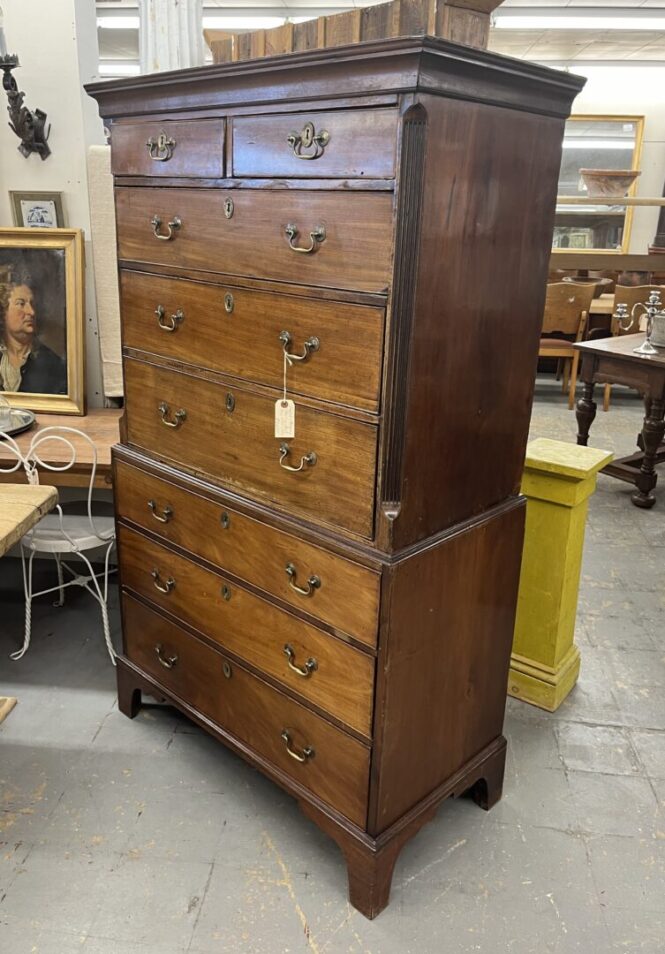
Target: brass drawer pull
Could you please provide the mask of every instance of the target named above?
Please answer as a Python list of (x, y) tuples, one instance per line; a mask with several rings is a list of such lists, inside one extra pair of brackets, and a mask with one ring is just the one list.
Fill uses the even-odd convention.
[(178, 326), (185, 318), (184, 312), (180, 309), (168, 317), (166, 321), (164, 320), (166, 312), (165, 308), (159, 304), (155, 310), (155, 314), (157, 317), (159, 327), (166, 332), (172, 332), (176, 331)]
[(186, 418), (187, 414), (186, 410), (181, 408), (176, 411), (174, 415), (174, 419), (170, 421), (165, 418), (169, 411), (169, 405), (165, 402), (161, 402), (158, 407), (158, 409), (161, 415), (161, 421), (166, 427), (179, 428)]
[(173, 511), (171, 507), (167, 506), (163, 509), (162, 514), (159, 514), (156, 502), (152, 499), (147, 502), (147, 505), (153, 516), (157, 521), (164, 524), (169, 522), (173, 514)]
[(288, 349), (291, 344), (293, 339), (291, 333), (287, 331), (282, 331), (279, 336), (279, 340), (283, 345), (283, 350), (289, 365), (295, 361), (305, 361), (315, 352), (319, 350), (320, 346), (320, 341), (318, 337), (314, 336), (307, 339), (304, 343), (304, 350), (302, 354), (298, 355), (290, 353)]
[(310, 232), (310, 245), (307, 247), (298, 246), (293, 244), (299, 232), (297, 225), (291, 223), (286, 225), (285, 232), (288, 239), (289, 247), (295, 252), (303, 254), (310, 254), (316, 251), (319, 244), (324, 242), (326, 238), (326, 231), (323, 225), (317, 226), (314, 230)]
[(176, 664), (179, 656), (175, 655), (168, 657), (163, 655), (163, 646), (160, 644), (156, 644), (155, 649), (159, 661), (162, 666), (167, 669), (172, 669)]
[(175, 581), (173, 577), (169, 577), (162, 585), (158, 568), (155, 568), (150, 572), (153, 579), (153, 584), (157, 590), (165, 594), (169, 594), (175, 587)]
[(298, 586), (296, 583), (297, 571), (295, 566), (291, 563), (287, 563), (285, 571), (289, 579), (289, 585), (294, 591), (303, 596), (313, 596), (316, 589), (320, 588), (321, 581), (319, 577), (313, 574), (309, 577), (306, 589)]
[(151, 159), (155, 161), (159, 161), (164, 162), (170, 160), (176, 145), (176, 140), (168, 136), (162, 131), (156, 140), (152, 137), (147, 141), (146, 145)]
[[(291, 147), (295, 156), (300, 159), (307, 160), (314, 160), (321, 157), (330, 139), (329, 133), (324, 130), (317, 134), (313, 123), (307, 121), (300, 133), (292, 132), (287, 138), (287, 142)], [(303, 150), (309, 150), (313, 148), (313, 152), (303, 152)]]
[(301, 457), (299, 466), (295, 467), (284, 463), (285, 460), (290, 452), (290, 448), (286, 443), (282, 443), (279, 448), (280, 452), (280, 458), (279, 463), (282, 468), (291, 472), (300, 472), (307, 466), (314, 466), (317, 461), (317, 454), (313, 451)]
[(159, 230), (161, 226), (161, 218), (155, 214), (151, 221), (154, 236), (159, 240), (168, 241), (174, 237), (176, 231), (182, 227), (182, 221), (177, 215), (167, 224), (168, 232), (165, 234), (160, 232)]
[(287, 658), (289, 668), (298, 675), (304, 678), (309, 678), (312, 674), (318, 668), (318, 664), (316, 658), (310, 657), (302, 667), (295, 665), (295, 652), (291, 645), (285, 644), (283, 651)]
[(292, 746), (291, 736), (289, 730), (284, 729), (281, 734), (281, 738), (284, 740), (288, 754), (298, 762), (303, 763), (314, 757), (315, 753), (314, 749), (310, 746), (305, 747), (302, 751), (302, 753), (297, 752)]

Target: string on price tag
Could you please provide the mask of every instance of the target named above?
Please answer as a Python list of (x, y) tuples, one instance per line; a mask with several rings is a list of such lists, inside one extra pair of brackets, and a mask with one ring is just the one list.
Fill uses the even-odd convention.
[(287, 398), (287, 372), (288, 362), (286, 349), (284, 355), (283, 380), (283, 396), (275, 402), (275, 438), (282, 439), (291, 439), (295, 437), (295, 405), (293, 401)]

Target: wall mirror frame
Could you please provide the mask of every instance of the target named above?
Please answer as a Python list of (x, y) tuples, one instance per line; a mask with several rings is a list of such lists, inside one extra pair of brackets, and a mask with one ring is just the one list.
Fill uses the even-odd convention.
[[(629, 250), (634, 211), (633, 207), (611, 203), (612, 199), (600, 199), (594, 204), (565, 204), (560, 201), (561, 196), (589, 196), (581, 182), (579, 168), (626, 169), (638, 170), (640, 166), (644, 128), (644, 116), (628, 115), (575, 114), (567, 120), (563, 148), (553, 240), (553, 253), (580, 252), (626, 254)], [(633, 196), (638, 188), (639, 178), (630, 188), (628, 195)]]

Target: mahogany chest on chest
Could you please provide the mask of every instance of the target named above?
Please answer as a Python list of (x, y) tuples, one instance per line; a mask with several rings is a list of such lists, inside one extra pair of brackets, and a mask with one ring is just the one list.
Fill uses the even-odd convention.
[[(338, 842), (347, 860), (351, 902), (370, 918), (386, 906), (396, 854), (445, 798), (469, 791), (487, 809), (500, 795), (505, 755), (502, 727), (523, 533), (524, 507), (518, 491), (529, 423), (564, 122), (580, 83), (574, 77), (422, 36), (88, 86), (110, 131), (116, 200), (126, 398), (123, 438), (113, 457), (124, 634), (118, 667), (119, 707), (133, 717), (144, 694), (165, 698), (292, 793), (310, 816)], [(296, 410), (293, 437), (275, 436), (275, 407), (285, 389)]]

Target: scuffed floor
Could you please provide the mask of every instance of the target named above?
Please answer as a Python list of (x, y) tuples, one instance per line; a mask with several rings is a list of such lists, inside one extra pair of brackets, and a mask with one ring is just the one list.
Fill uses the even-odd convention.
[[(665, 951), (665, 468), (661, 468), (660, 500), (653, 512), (632, 507), (627, 486), (602, 476), (590, 507), (577, 636), (582, 655), (581, 682), (554, 716), (510, 700), (506, 724), (509, 754), (504, 800), (488, 815), (466, 800), (443, 805), (434, 822), (404, 849), (396, 867), (391, 906), (372, 924), (347, 905), (345, 869), (337, 848), (301, 815), (290, 798), (169, 708), (149, 707), (131, 723), (116, 710), (113, 679), (92, 600), (75, 593), (65, 610), (53, 610), (46, 599), (36, 608), (33, 647), (22, 661), (12, 664), (6, 655), (19, 645), (22, 613), (17, 561), (0, 561), (0, 693), (19, 697), (19, 704), (0, 728), (0, 950), (5, 954), (308, 954), (550, 954)], [(591, 433), (593, 445), (630, 453), (641, 417), (640, 403), (619, 389), (610, 414), (599, 414)], [(574, 440), (575, 420), (551, 381), (538, 385), (532, 435)]]

